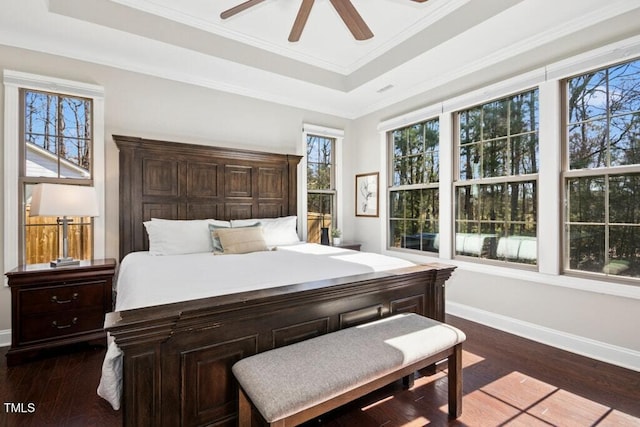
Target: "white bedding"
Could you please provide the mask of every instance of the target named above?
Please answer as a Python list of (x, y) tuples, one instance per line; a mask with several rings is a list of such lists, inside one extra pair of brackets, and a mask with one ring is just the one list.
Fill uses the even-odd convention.
[[(238, 255), (214, 255), (210, 252), (185, 255), (154, 256), (146, 252), (134, 252), (125, 257), (120, 266), (117, 282), (116, 312), (143, 307), (293, 284), (412, 266), (411, 262), (378, 254), (359, 252), (315, 244), (302, 243), (297, 245), (281, 246), (276, 250)], [(98, 394), (110, 402), (114, 409), (119, 409), (121, 396), (122, 354), (114, 342), (110, 342), (103, 365)]]

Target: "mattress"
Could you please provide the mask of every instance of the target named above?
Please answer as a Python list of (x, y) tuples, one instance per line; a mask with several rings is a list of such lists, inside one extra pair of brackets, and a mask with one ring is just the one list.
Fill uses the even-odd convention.
[[(236, 255), (214, 255), (208, 252), (184, 255), (154, 256), (146, 252), (136, 252), (128, 254), (121, 263), (116, 282), (116, 311), (120, 311), (190, 300), (315, 281), (408, 267), (415, 265), (408, 261), (373, 253), (361, 252), (309, 243), (302, 243), (297, 245), (279, 246), (275, 250)], [(122, 353), (113, 340), (110, 340), (103, 365), (98, 394), (105, 399), (117, 410), (120, 406), (122, 383)]]

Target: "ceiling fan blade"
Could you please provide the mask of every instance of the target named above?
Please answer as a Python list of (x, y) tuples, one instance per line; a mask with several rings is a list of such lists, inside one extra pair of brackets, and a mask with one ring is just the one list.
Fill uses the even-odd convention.
[(265, 0), (248, 0), (234, 7), (224, 11), (220, 15), (220, 19), (226, 19), (239, 13), (247, 9), (264, 1)]
[(412, 0), (415, 2), (422, 3), (428, 1), (426, 0)]
[(350, 0), (330, 0), (332, 4), (348, 28), (356, 39), (357, 40), (365, 40), (373, 37), (373, 34), (362, 18), (353, 5)]
[(288, 40), (291, 42), (295, 42), (299, 41), (301, 35), (306, 23), (315, 0), (303, 0), (292, 28)]

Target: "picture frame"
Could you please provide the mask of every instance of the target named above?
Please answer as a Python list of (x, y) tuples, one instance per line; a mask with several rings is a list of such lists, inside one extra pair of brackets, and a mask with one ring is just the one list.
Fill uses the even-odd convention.
[(356, 217), (379, 217), (379, 193), (378, 189), (379, 185), (379, 172), (369, 173), (357, 174), (355, 180), (355, 213)]

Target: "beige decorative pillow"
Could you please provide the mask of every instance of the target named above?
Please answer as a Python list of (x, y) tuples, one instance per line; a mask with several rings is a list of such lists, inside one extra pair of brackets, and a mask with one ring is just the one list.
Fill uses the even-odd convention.
[(244, 227), (242, 228), (233, 228), (217, 229), (216, 232), (220, 242), (224, 254), (241, 254), (267, 250), (262, 227)]

